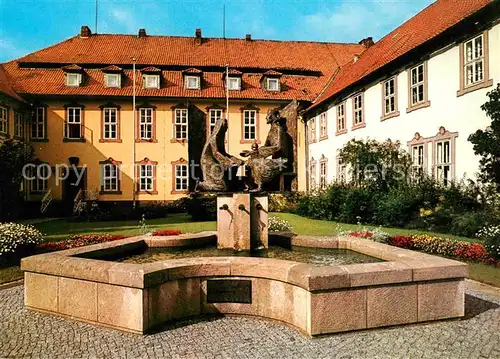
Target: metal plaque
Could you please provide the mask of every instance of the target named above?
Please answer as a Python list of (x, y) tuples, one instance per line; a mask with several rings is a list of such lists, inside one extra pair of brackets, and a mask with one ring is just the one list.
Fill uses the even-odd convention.
[(245, 303), (252, 304), (252, 280), (239, 280), (219, 279), (217, 280), (207, 280), (207, 303)]

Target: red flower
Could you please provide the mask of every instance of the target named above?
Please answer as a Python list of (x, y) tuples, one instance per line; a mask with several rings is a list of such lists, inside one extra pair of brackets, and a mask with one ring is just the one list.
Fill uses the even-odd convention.
[(165, 230), (161, 230), (153, 231), (152, 235), (155, 236), (170, 236), (182, 234), (182, 231), (177, 229), (163, 229)]
[(407, 236), (394, 236), (390, 238), (390, 243), (391, 245), (403, 248), (410, 249), (414, 248), (414, 244), (413, 239)]
[(459, 258), (465, 260), (470, 260), (480, 262), (485, 262), (489, 261), (488, 253), (483, 245), (478, 243), (474, 243), (462, 248), (460, 248), (455, 251), (455, 255)]
[(359, 238), (369, 238), (373, 236), (373, 233), (368, 231), (359, 231), (357, 232), (353, 232), (349, 234), (349, 236)]

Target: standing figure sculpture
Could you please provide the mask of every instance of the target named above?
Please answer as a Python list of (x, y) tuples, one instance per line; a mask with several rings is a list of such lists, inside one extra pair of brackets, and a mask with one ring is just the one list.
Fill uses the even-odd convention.
[(221, 118), (216, 123), (212, 132), (203, 149), (201, 157), (201, 167), (203, 175), (203, 181), (198, 183), (195, 190), (206, 191), (223, 192), (227, 190), (227, 183), (226, 172), (235, 166), (239, 166), (243, 164), (242, 160), (228, 154), (225, 150), (225, 134), (227, 130), (227, 120)]
[(287, 133), (285, 125), (286, 119), (282, 118), (278, 109), (274, 109), (269, 111), (266, 119), (271, 128), (266, 139), (264, 146), (259, 148), (256, 143), (252, 144), (252, 151), (245, 150), (239, 154), (244, 157), (250, 157), (246, 163), (250, 170), (249, 176), (247, 177), (246, 186), (251, 192), (258, 192), (262, 190), (262, 185), (273, 180), (287, 169), (288, 155), (288, 150)]

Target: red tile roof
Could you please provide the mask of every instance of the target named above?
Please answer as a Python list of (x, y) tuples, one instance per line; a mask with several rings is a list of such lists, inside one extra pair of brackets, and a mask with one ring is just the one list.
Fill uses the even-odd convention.
[(182, 73), (187, 74), (201, 74), (202, 72), (201, 70), (194, 68), (188, 68), (190, 69), (183, 70)]
[(11, 86), (11, 84), (8, 78), (5, 73), (3, 66), (0, 63), (0, 93), (2, 93), (10, 97), (19, 101), (24, 102), (24, 100), (18, 95), (14, 91)]
[[(131, 78), (132, 72), (129, 68), (124, 70), (125, 77), (121, 89), (107, 88), (103, 85), (103, 74), (101, 70), (94, 70), (95, 66), (121, 66), (130, 68), (134, 56), (139, 70), (141, 65), (149, 67), (162, 67), (162, 88), (155, 90), (141, 88), (137, 93), (141, 96), (225, 98), (224, 74), (227, 63), (234, 70), (243, 72), (243, 90), (231, 92), (231, 98), (252, 99), (268, 99), (285, 100), (294, 99), (311, 101), (316, 98), (330, 77), (342, 65), (352, 60), (354, 56), (362, 53), (366, 49), (358, 44), (343, 44), (310, 42), (231, 39), (204, 38), (200, 45), (194, 38), (181, 37), (149, 36), (142, 38), (130, 35), (91, 35), (87, 38), (74, 37), (55, 45), (28, 55), (4, 65), (8, 74), (12, 80), (14, 89), (20, 94), (43, 95), (56, 95), (131, 96), (132, 92)], [(69, 87), (65, 86), (61, 64), (75, 64), (76, 63), (83, 67), (87, 75), (82, 87)], [(282, 79), (282, 92), (265, 92), (260, 83), (261, 74), (270, 68), (286, 72)], [(182, 80), (182, 73), (178, 67), (203, 69), (202, 90), (185, 90)], [(141, 82), (142, 76), (136, 76)]]
[(269, 70), (267, 71), (262, 75), (269, 76), (280, 76), (284, 75), (280, 72), (273, 70)]
[(72, 65), (67, 65), (62, 67), (63, 70), (66, 71), (82, 71), (83, 69), (83, 68), (75, 64), (70, 64)]
[(158, 68), (153, 66), (149, 66), (149, 67), (144, 68), (140, 70), (141, 72), (146, 73), (160, 73), (161, 71), (162, 70)]
[(115, 65), (111, 65), (106, 67), (105, 67), (101, 69), (101, 71), (106, 72), (121, 72), (123, 70), (122, 68)]
[(355, 84), (366, 76), (381, 68), (428, 41), (488, 5), (492, 3), (492, 0), (438, 0), (403, 24), (365, 51), (357, 62), (351, 62), (342, 68), (329, 85), (309, 109), (314, 108), (335, 96), (348, 87)]

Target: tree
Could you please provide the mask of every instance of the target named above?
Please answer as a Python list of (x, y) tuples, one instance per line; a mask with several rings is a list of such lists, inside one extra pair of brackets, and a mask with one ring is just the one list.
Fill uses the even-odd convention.
[(488, 93), (489, 101), (480, 107), (491, 120), (491, 125), (485, 130), (480, 129), (469, 136), (468, 140), (472, 143), (475, 154), (481, 156), (480, 165), (480, 173), (479, 177), (482, 181), (495, 184), (498, 190), (500, 190), (500, 83), (496, 89)]
[(346, 143), (339, 153), (340, 157), (350, 170), (352, 180), (358, 185), (364, 185), (373, 184), (385, 189), (395, 184), (399, 181), (406, 179), (411, 169), (411, 158), (407, 151), (402, 148), (400, 143), (391, 141), (390, 139), (383, 142), (379, 142), (375, 140), (359, 140), (353, 139)]
[(15, 140), (11, 138), (7, 138), (0, 143), (0, 220), (7, 220), (15, 219), (19, 212), (22, 201), (20, 194), (20, 187), (23, 180), (22, 171), (23, 167), (27, 164), (33, 162), (35, 158), (32, 146), (21, 141)]

